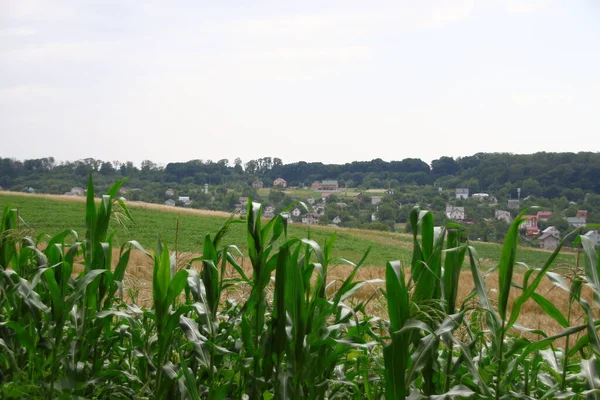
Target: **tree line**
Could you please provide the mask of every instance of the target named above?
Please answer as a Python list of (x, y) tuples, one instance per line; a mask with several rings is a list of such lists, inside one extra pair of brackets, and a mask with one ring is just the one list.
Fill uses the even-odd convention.
[(280, 158), (265, 157), (244, 162), (238, 157), (232, 162), (226, 159), (216, 161), (208, 160), (194, 160), (170, 163), (163, 167), (149, 160), (143, 161), (139, 167), (132, 162), (106, 161), (89, 158), (58, 163), (51, 157), (21, 161), (9, 158), (0, 158), (0, 186), (12, 190), (23, 190), (25, 186), (49, 193), (61, 193), (76, 184), (82, 186), (89, 171), (101, 177), (130, 176), (133, 183), (156, 182), (204, 185), (246, 185), (260, 179), (268, 188), (274, 179), (280, 177), (286, 180), (290, 186), (309, 186), (312, 182), (327, 179), (337, 179), (342, 187), (384, 188), (405, 185), (430, 185), (446, 188), (466, 187), (472, 192), (492, 192), (506, 197), (515, 196), (517, 188), (521, 188), (523, 194), (549, 198), (564, 197), (577, 201), (589, 192), (600, 193), (600, 153), (587, 152), (573, 153), (539, 153), (523, 155), (505, 153), (478, 153), (470, 156), (454, 158), (444, 156), (432, 161), (430, 165), (420, 159), (408, 158), (398, 161), (386, 161), (379, 159), (368, 161), (355, 161), (343, 164), (327, 164), (319, 162), (299, 162), (284, 164)]

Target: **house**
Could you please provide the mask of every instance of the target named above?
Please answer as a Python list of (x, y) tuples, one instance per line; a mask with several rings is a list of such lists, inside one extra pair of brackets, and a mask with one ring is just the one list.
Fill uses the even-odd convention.
[(382, 200), (382, 196), (372, 196), (371, 199), (371, 204), (374, 205), (380, 204)]
[(318, 224), (319, 220), (317, 215), (313, 213), (314, 214), (308, 214), (302, 217), (302, 222), (303, 224), (312, 225)]
[(557, 238), (560, 238), (560, 231), (556, 228), (553, 226), (549, 226), (551, 227), (548, 227), (541, 232), (543, 234), (549, 233)]
[(285, 219), (289, 221), (287, 222), (294, 222), (291, 219), (291, 214), (288, 212), (283, 212), (279, 214)]
[(488, 199), (490, 197), (489, 194), (485, 193), (474, 193), (472, 196), (472, 198), (480, 200), (480, 201)]
[(361, 201), (363, 197), (363, 196), (362, 192), (360, 192), (353, 198), (357, 201)]
[(240, 205), (244, 207), (247, 206), (249, 200), (248, 197), (239, 197), (238, 201)]
[(467, 199), (469, 196), (469, 189), (467, 188), (457, 188), (455, 191), (455, 195), (457, 199)]
[(387, 195), (391, 195), (390, 196), (394, 194), (394, 189), (390, 188), (385, 192)]
[(538, 221), (546, 221), (551, 217), (552, 213), (551, 211), (540, 211), (537, 213)]
[(508, 208), (517, 209), (521, 208), (520, 207), (520, 200), (516, 199), (509, 199), (507, 204)]
[(176, 205), (176, 202), (174, 201), (175, 200), (169, 199), (165, 201), (165, 205), (170, 206), (172, 207)]
[[(71, 193), (74, 193), (72, 194), (78, 196), (82, 196), (85, 194), (85, 190), (83, 188), (79, 187), (74, 187), (71, 189)], [(586, 218), (587, 216), (587, 211), (586, 213)]]
[(317, 181), (316, 181), (312, 183), (311, 188), (312, 189), (318, 191), (322, 190), (322, 186), (321, 182)]
[(587, 223), (588, 215), (588, 211), (586, 210), (578, 210), (576, 216), (577, 217), (584, 218), (586, 221)]
[(523, 216), (524, 220), (519, 227), (521, 230), (525, 230), (527, 236), (534, 236), (538, 234), (539, 234), (539, 229), (537, 223), (538, 223), (538, 219), (536, 215), (527, 215)]
[(583, 235), (591, 239), (594, 245), (596, 246), (600, 245), (600, 234), (598, 231), (592, 230), (593, 231), (589, 231), (585, 234)]
[(494, 196), (489, 196), (487, 200), (488, 200), (489, 205), (497, 205), (498, 203), (498, 201), (496, 197)]
[(64, 195), (67, 196), (84, 196), (85, 192), (85, 191), (83, 188), (79, 187), (73, 187), (69, 192), (65, 192)]
[(262, 181), (258, 180), (252, 183), (252, 187), (255, 188), (263, 188), (264, 185)]
[(342, 220), (341, 219), (339, 216), (337, 216), (332, 220), (333, 224), (337, 224), (336, 225), (340, 224)]
[(276, 207), (272, 205), (268, 205), (264, 207), (262, 216), (266, 218), (270, 218), (274, 217)]
[(586, 225), (586, 219), (582, 217), (567, 217), (566, 219), (570, 227), (580, 227)]
[(301, 214), (302, 213), (300, 209), (298, 208), (294, 208), (292, 211), (292, 215), (295, 217), (299, 217)]
[(374, 222), (378, 220), (377, 215), (376, 217), (376, 213), (372, 213), (371, 217), (371, 221)]
[(321, 184), (321, 190), (326, 191), (337, 191), (339, 188), (338, 181), (336, 180), (323, 180)]
[(273, 181), (273, 186), (275, 187), (279, 187), (286, 188), (287, 186), (287, 181), (282, 178), (278, 178)]
[(175, 195), (175, 191), (172, 189), (170, 188), (166, 190), (165, 193), (166, 196), (173, 196)]
[(179, 196), (178, 199), (179, 202), (183, 203), (184, 206), (190, 206), (192, 203), (189, 196)]
[(505, 210), (495, 210), (495, 218), (498, 220), (502, 220), (509, 224), (512, 222), (512, 218), (510, 212)]
[(466, 219), (465, 218), (465, 211), (464, 207), (456, 207), (452, 205), (447, 205), (446, 208), (446, 216), (450, 219), (458, 221)]
[(544, 233), (537, 239), (540, 243), (540, 247), (547, 250), (555, 250), (557, 247), (559, 242), (559, 238), (555, 236), (550, 232), (546, 232), (548, 233)]
[(314, 205), (315, 201), (316, 200), (312, 197), (308, 197), (307, 200), (307, 201), (310, 205)]

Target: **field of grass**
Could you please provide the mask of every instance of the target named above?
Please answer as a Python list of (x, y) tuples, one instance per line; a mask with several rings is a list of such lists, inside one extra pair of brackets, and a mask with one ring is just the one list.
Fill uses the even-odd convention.
[[(573, 255), (518, 248), (519, 226), (524, 220), (522, 213), (511, 224), (504, 246), (476, 243), (477, 252), (488, 266), (498, 263), (498, 268), (483, 275), (473, 248), (463, 244), (464, 231), (450, 225), (436, 236), (432, 212), (410, 211), (415, 241), (408, 235), (356, 230), (339, 230), (338, 247), (332, 247), (332, 228), (312, 228), (309, 235), (322, 245), (291, 236), (307, 236), (307, 227), (290, 226), (290, 238), (283, 238), (284, 222), (279, 216), (266, 224), (249, 208), (247, 222), (232, 224), (223, 213), (172, 208), (159, 205), (130, 204), (137, 224), (111, 231), (119, 204), (119, 181), (101, 201), (94, 201), (91, 178), (87, 200), (0, 193), (0, 376), (1, 398), (190, 399), (367, 399), (448, 398), (503, 399), (596, 398), (600, 393), (598, 377), (600, 351), (598, 308), (600, 304), (600, 262), (591, 239), (577, 236), (583, 248), (581, 262), (559, 275), (550, 270)], [(166, 250), (158, 235), (173, 243), (179, 213), (179, 249), (203, 254), (200, 258), (179, 261), (177, 254)], [(145, 254), (133, 243), (121, 249), (110, 238), (115, 232), (121, 241), (139, 239), (153, 254)], [(365, 265), (340, 262), (339, 257), (358, 259), (369, 244), (373, 250)], [(548, 260), (544, 268), (517, 273), (519, 259), (537, 266)], [(227, 244), (236, 244), (248, 255), (241, 261)], [(77, 229), (81, 241), (76, 243), (64, 233), (66, 229)], [(42, 241), (30, 236), (45, 231), (55, 235)], [(402, 258), (405, 265), (383, 260)]]
[[(129, 204), (136, 224), (126, 223), (126, 231), (114, 223), (117, 242), (121, 243), (133, 239), (138, 240), (144, 247), (153, 248), (159, 236), (172, 249), (175, 245), (177, 218), (179, 218), (179, 231), (177, 247), (179, 251), (200, 253), (204, 234), (219, 230), (227, 218), (226, 213), (168, 207), (157, 205), (130, 202)], [(337, 256), (357, 262), (370, 246), (371, 251), (366, 261), (367, 266), (385, 266), (386, 262), (392, 260), (399, 260), (405, 265), (410, 262), (412, 251), (412, 236), (407, 234), (362, 230), (290, 224), (289, 229), (290, 236), (309, 237), (321, 244), (332, 232), (338, 232), (335, 247)], [(28, 195), (4, 192), (0, 192), (0, 210), (9, 205), (18, 207), (21, 216), (36, 236), (42, 233), (52, 236), (66, 229), (73, 229), (82, 235), (85, 230), (84, 220), (85, 210), (83, 199), (59, 196)], [(473, 242), (483, 267), (493, 267), (500, 257), (501, 245)], [(518, 253), (517, 262), (522, 262), (531, 267), (542, 267), (550, 252), (524, 247)], [(240, 223), (233, 225), (225, 242), (238, 244), (245, 253), (245, 225)], [(576, 261), (573, 253), (563, 252), (557, 257), (556, 264), (572, 264)]]

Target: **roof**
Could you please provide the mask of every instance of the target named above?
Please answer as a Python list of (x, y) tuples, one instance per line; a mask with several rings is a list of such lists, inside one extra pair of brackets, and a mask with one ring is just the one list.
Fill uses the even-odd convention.
[(553, 230), (557, 230), (554, 226), (550, 226), (548, 227), (541, 232), (545, 233), (550, 232)]
[(570, 223), (579, 223), (586, 224), (586, 219), (582, 217), (567, 217), (567, 221)]
[(538, 217), (541, 217), (548, 216), (548, 217), (552, 215), (552, 212), (550, 211), (540, 211), (537, 213)]
[(545, 240), (549, 238), (554, 238), (552, 239), (558, 240), (558, 238), (557, 238), (549, 232), (545, 233), (544, 233), (537, 239), (540, 240)]
[(338, 181), (336, 180), (323, 180), (321, 184), (324, 185), (337, 185), (338, 183)]

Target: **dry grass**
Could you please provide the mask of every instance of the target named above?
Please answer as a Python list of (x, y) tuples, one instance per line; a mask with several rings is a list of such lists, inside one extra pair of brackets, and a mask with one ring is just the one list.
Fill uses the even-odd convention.
[[(132, 252), (124, 283), (126, 296), (131, 298), (132, 294), (138, 305), (147, 306), (152, 305), (152, 292), (151, 288), (153, 268), (152, 259), (138, 250)], [(523, 305), (518, 322), (522, 326), (533, 329), (541, 329), (549, 335), (554, 335), (562, 331), (562, 327), (542, 310), (532, 299)], [(366, 309), (369, 314), (382, 318), (387, 318), (387, 307), (381, 291), (384, 287), (384, 283), (367, 283), (353, 297), (354, 302), (364, 301), (370, 299)], [(536, 292), (547, 298), (566, 316), (568, 311), (568, 294), (553, 285), (548, 279), (544, 278)], [(351, 272), (352, 267), (347, 265), (330, 266), (329, 281), (338, 281), (333, 283), (329, 290), (333, 292)], [(458, 304), (462, 304), (463, 300), (473, 291), (474, 285), (470, 271), (465, 270), (461, 274), (459, 283)], [(358, 270), (356, 279), (362, 281), (384, 279), (386, 269), (379, 267), (365, 267)], [(498, 275), (494, 273), (485, 277), (490, 299), (494, 303), (497, 299)], [(249, 287), (241, 286), (227, 292), (227, 298), (241, 301), (248, 297), (250, 291)], [(580, 307), (574, 306), (570, 325), (584, 324), (584, 315)], [(181, 253), (178, 257), (178, 266), (182, 267), (199, 254)], [(251, 276), (252, 271), (249, 259), (240, 259), (239, 262), (248, 276)], [(509, 308), (520, 293), (519, 289), (513, 288), (509, 300)], [(227, 268), (227, 277), (233, 277), (237, 275), (232, 267)], [(515, 274), (514, 281), (522, 284), (523, 274)], [(536, 335), (528, 334), (523, 334), (531, 339), (536, 339)], [(590, 292), (584, 290), (584, 297), (591, 297)], [(112, 256), (115, 261), (118, 257), (118, 251)], [(194, 263), (194, 267), (199, 268), (199, 263)]]

